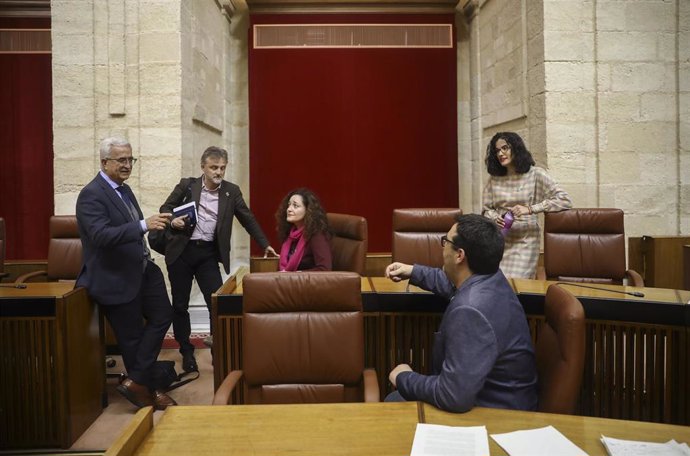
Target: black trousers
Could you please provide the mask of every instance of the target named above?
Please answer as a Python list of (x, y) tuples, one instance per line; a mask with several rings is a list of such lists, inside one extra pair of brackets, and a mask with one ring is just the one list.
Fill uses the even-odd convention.
[(178, 259), (168, 266), (168, 274), (171, 286), (173, 312), (173, 327), (175, 338), (180, 345), (180, 353), (185, 354), (191, 354), (195, 350), (189, 339), (191, 332), (190, 316), (188, 311), (190, 295), (193, 280), (195, 278), (205, 300), (210, 316), (211, 308), (211, 296), (222, 284), (222, 279), (218, 265), (217, 248), (214, 242), (190, 240)]
[(130, 302), (117, 305), (105, 305), (101, 307), (115, 334), (129, 378), (138, 383), (152, 387), (150, 371), (160, 352), (163, 340), (172, 320), (173, 312), (167, 292), (163, 275), (159, 267), (151, 261), (147, 261), (140, 290), (136, 298)]

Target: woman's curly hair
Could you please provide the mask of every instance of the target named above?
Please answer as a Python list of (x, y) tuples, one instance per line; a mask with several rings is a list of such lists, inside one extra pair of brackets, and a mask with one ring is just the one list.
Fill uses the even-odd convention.
[(305, 214), (304, 218), (306, 239), (310, 239), (318, 233), (323, 233), (329, 235), (330, 231), (325, 211), (322, 206), (318, 197), (310, 190), (306, 188), (299, 188), (289, 192), (283, 199), (275, 215), (278, 235), (281, 243), (288, 238), (289, 233), (293, 225), (287, 221), (286, 213), (289, 203), (290, 198), (295, 195), (300, 195), (303, 200), (305, 208)]
[(496, 142), (500, 139), (506, 141), (511, 148), (512, 156), (512, 163), (514, 163), (517, 174), (523, 174), (529, 171), (531, 167), (536, 164), (531, 154), (526, 147), (523, 140), (517, 133), (511, 132), (499, 132), (493, 136), (487, 148), (485, 161), (488, 173), (493, 176), (505, 176), (507, 173), (507, 168), (501, 165), (496, 154)]

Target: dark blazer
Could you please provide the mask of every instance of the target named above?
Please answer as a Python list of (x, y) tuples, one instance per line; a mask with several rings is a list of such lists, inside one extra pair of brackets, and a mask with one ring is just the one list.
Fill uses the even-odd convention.
[[(84, 286), (92, 298), (102, 305), (122, 304), (132, 301), (140, 290), (143, 277), (144, 254), (142, 241), (143, 235), (139, 220), (133, 221), (125, 204), (117, 193), (99, 173), (94, 179), (81, 190), (76, 203), (76, 216), (83, 249), (83, 264), (75, 286)], [(142, 220), (143, 216), (137, 201), (130, 188), (125, 185), (129, 196)]]
[[(230, 273), (230, 243), (234, 218), (235, 216), (245, 229), (260, 245), (263, 250), (270, 245), (253, 214), (244, 201), (240, 188), (233, 183), (223, 180), (220, 187), (219, 196), (218, 218), (215, 230), (215, 236), (218, 259), (223, 265), (226, 273)], [(202, 178), (182, 178), (160, 209), (160, 213), (171, 212), (176, 207), (191, 200), (195, 201), (198, 210), (201, 193)], [(192, 230), (180, 230), (170, 229), (167, 237), (165, 259), (167, 264), (172, 264), (181, 255), (191, 236)]]

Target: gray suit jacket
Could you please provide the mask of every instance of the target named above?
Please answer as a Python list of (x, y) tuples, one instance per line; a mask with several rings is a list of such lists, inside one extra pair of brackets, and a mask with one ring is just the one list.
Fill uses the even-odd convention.
[[(102, 305), (122, 304), (132, 301), (140, 290), (143, 277), (143, 234), (139, 220), (133, 221), (125, 204), (115, 190), (99, 174), (81, 190), (76, 203), (76, 212), (78, 227), (83, 248), (83, 265), (75, 285), (85, 287), (92, 298)], [(138, 213), (140, 219), (144, 219), (137, 201), (130, 189), (125, 185), (126, 190)]]
[[(218, 220), (215, 230), (215, 238), (217, 249), (217, 258), (223, 265), (226, 273), (230, 273), (230, 241), (235, 216), (245, 229), (259, 244), (263, 250), (270, 244), (261, 229), (253, 214), (244, 201), (240, 188), (233, 183), (223, 180), (219, 192)], [(176, 186), (160, 209), (160, 212), (171, 212), (176, 207), (193, 200), (198, 208), (201, 194), (202, 178), (183, 178)], [(168, 230), (165, 259), (167, 264), (171, 264), (178, 259), (192, 235), (192, 229), (178, 230)]]

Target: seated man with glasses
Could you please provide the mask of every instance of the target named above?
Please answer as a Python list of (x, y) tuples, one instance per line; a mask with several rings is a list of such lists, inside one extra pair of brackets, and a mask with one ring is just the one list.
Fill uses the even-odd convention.
[(443, 270), (416, 264), (391, 263), (385, 270), (386, 277), (394, 281), (409, 279), (411, 283), (450, 300), (434, 339), (431, 375), (424, 375), (414, 372), (408, 364), (400, 364), (391, 371), (388, 377), (397, 390), (386, 397), (386, 401), (419, 400), (450, 412), (467, 412), (475, 406), (525, 410), (537, 410), (537, 375), (534, 351), (524, 310), (499, 267), (504, 247), (503, 237), (494, 223), (478, 214), (459, 215), (447, 234), (441, 237), (444, 261)]

